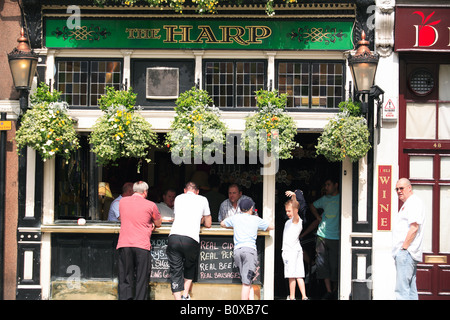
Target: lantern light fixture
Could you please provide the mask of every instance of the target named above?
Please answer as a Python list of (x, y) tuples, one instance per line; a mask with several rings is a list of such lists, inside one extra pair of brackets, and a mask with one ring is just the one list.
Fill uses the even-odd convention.
[(8, 61), (10, 66), (11, 72), (13, 79), (15, 88), (18, 90), (30, 90), (32, 84), (33, 78), (36, 72), (38, 60), (38, 55), (33, 52), (30, 48), (28, 44), (28, 40), (24, 34), (24, 30), (22, 27), (20, 37), (17, 39), (18, 43), (17, 47), (12, 50), (8, 55)]

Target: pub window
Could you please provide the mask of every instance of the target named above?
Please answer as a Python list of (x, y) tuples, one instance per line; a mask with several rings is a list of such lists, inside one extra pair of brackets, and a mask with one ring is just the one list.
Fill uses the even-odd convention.
[(287, 103), (287, 108), (337, 108), (339, 104), (344, 98), (344, 83), (345, 85), (344, 73), (345, 67), (344, 62), (317, 62), (295, 61), (278, 61), (277, 66), (277, 85), (280, 93), (286, 93), (288, 98)]
[(450, 64), (410, 64), (408, 67), (408, 91), (406, 95), (406, 139), (427, 140), (431, 139), (450, 140), (450, 96), (448, 88), (450, 81)]
[[(80, 218), (84, 218), (91, 221), (104, 221), (108, 219), (109, 208), (114, 198), (121, 194), (121, 188), (125, 182), (133, 182), (141, 180), (149, 181), (148, 170), (149, 166), (142, 166), (140, 172), (136, 172), (139, 160), (135, 158), (120, 158), (113, 164), (105, 166), (99, 166), (96, 162), (96, 157), (90, 150), (87, 133), (83, 133), (79, 136), (80, 142), (80, 146), (67, 162), (63, 157), (57, 156), (55, 160), (55, 220), (74, 220)], [(104, 194), (100, 194), (102, 187), (101, 183), (104, 183)]]
[(57, 156), (55, 162), (55, 220), (70, 219), (76, 219), (80, 217), (88, 218), (88, 193), (89, 171), (89, 146), (87, 136), (84, 135), (80, 137), (80, 147), (66, 163), (65, 159), (61, 156)]
[(97, 101), (104, 92), (107, 86), (113, 86), (117, 91), (120, 87), (122, 78), (122, 62), (117, 60), (57, 60), (57, 89), (62, 92), (61, 98), (70, 105), (77, 106), (97, 106)]
[(256, 107), (255, 92), (265, 88), (266, 78), (266, 61), (206, 61), (204, 66), (205, 68), (205, 88), (212, 98), (216, 107)]

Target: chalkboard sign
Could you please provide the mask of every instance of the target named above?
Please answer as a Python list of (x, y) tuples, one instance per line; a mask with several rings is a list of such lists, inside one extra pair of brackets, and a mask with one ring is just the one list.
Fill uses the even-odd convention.
[(151, 250), (152, 260), (151, 264), (152, 266), (151, 273), (150, 277), (152, 282), (167, 282), (170, 280), (169, 269), (169, 264), (168, 259), (166, 254), (166, 250), (168, 243), (168, 235), (160, 236), (152, 235), (151, 240)]
[[(234, 245), (232, 236), (225, 237), (209, 236), (205, 236), (200, 238), (200, 255), (198, 261), (198, 273), (197, 282), (203, 282), (226, 283), (241, 283), (239, 271), (234, 262), (233, 253)], [(262, 278), (263, 268), (261, 267), (263, 264), (264, 238), (258, 238), (257, 241), (258, 259), (258, 263), (255, 280), (254, 281), (255, 284), (261, 284)]]
[[(232, 236), (200, 236), (200, 251), (198, 261), (196, 282), (209, 283), (241, 283), (239, 271), (234, 262), (233, 255), (234, 245)], [(152, 235), (151, 242), (152, 267), (151, 274), (151, 282), (169, 282), (170, 278), (169, 269), (170, 269), (166, 252), (168, 241), (168, 235)], [(253, 283), (258, 284), (262, 283), (264, 248), (264, 237), (257, 237), (258, 265), (255, 279)]]

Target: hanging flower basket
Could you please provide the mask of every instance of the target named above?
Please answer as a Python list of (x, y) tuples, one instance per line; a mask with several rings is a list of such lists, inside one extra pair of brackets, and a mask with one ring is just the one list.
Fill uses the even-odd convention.
[(369, 141), (369, 132), (366, 119), (359, 115), (359, 105), (354, 103), (350, 100), (339, 103), (341, 112), (328, 122), (318, 140), (318, 144), (316, 147), (317, 153), (325, 156), (329, 161), (333, 162), (342, 161), (347, 158), (353, 162), (357, 161), (365, 156), (371, 147)]
[(120, 158), (136, 158), (140, 160), (138, 167), (138, 172), (142, 161), (150, 162), (151, 160), (148, 154), (150, 147), (157, 145), (157, 136), (150, 124), (139, 113), (135, 112), (135, 108), (136, 94), (132, 92), (131, 88), (127, 91), (116, 90), (112, 87), (106, 87), (106, 93), (98, 101), (99, 108), (105, 113), (97, 120), (92, 129), (89, 140), (92, 145), (92, 150), (97, 156), (97, 162), (102, 165), (114, 164)]
[(212, 100), (207, 91), (193, 88), (183, 93), (182, 93), (176, 101), (176, 105), (175, 109), (176, 113), (175, 117), (171, 125), (171, 131), (167, 133), (165, 143), (172, 154), (172, 159), (178, 157), (200, 158), (208, 163), (209, 157), (216, 151), (222, 151), (226, 140), (226, 126), (220, 119), (219, 109), (212, 106)]
[(21, 120), (19, 129), (17, 130), (15, 138), (19, 152), (25, 146), (30, 147), (40, 154), (41, 158), (45, 161), (59, 155), (68, 161), (74, 151), (79, 148), (79, 142), (77, 134), (74, 128), (75, 121), (68, 115), (68, 103), (58, 101), (62, 93), (55, 90), (50, 92), (48, 87), (45, 83), (41, 83), (34, 94), (30, 96), (31, 105), (31, 109), (28, 109)]
[(251, 152), (256, 152), (262, 150), (271, 153), (280, 159), (289, 159), (293, 157), (291, 152), (299, 145), (295, 140), (297, 129), (293, 119), (285, 110), (287, 98), (285, 94), (279, 95), (277, 90), (273, 91), (261, 90), (256, 92), (258, 112), (246, 118), (245, 129), (241, 143), (241, 147), (245, 150)]

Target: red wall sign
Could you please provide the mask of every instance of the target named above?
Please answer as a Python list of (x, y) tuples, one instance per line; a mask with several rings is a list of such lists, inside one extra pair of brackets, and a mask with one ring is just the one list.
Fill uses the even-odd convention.
[(395, 28), (395, 51), (445, 51), (450, 52), (450, 7), (396, 7)]
[(377, 210), (378, 214), (377, 231), (391, 231), (391, 188), (392, 180), (391, 182), (392, 174), (392, 166), (388, 165), (383, 166), (379, 165), (378, 168), (378, 197)]

